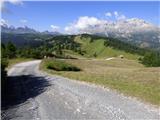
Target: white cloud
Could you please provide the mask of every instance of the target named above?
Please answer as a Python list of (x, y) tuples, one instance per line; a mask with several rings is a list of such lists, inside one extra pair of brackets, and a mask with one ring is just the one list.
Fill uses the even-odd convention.
[(114, 11), (114, 15), (117, 20), (122, 20), (126, 19), (126, 16), (116, 11)]
[(116, 18), (116, 20), (122, 20), (126, 19), (126, 16), (116, 11), (112, 12), (114, 13), (109, 12), (105, 13), (105, 16), (110, 17), (114, 16), (112, 17)]
[(143, 20), (137, 18), (131, 19), (127, 19), (124, 15), (117, 12), (114, 13), (114, 14), (116, 18), (116, 21), (108, 21), (103, 19), (99, 19), (95, 17), (91, 17), (85, 16), (79, 17), (79, 19), (70, 24), (64, 28), (65, 32), (69, 34), (80, 34), (84, 33), (93, 34), (102, 34), (106, 35), (113, 34), (113, 33), (118, 36), (119, 35), (126, 36), (130, 36), (130, 33), (135, 32), (149, 30), (148, 28), (153, 29), (151, 30), (155, 29), (152, 24), (150, 24), (146, 22)]
[(49, 26), (51, 27), (53, 31), (59, 31), (60, 27), (59, 26), (51, 25)]
[(24, 3), (20, 0), (5, 0), (5, 2), (9, 2), (16, 5), (22, 5)]
[(112, 15), (112, 13), (108, 12), (104, 14), (106, 15), (104, 16), (111, 17)]
[[(68, 33), (79, 33), (83, 32), (84, 33), (88, 33), (93, 31), (95, 30), (93, 30), (95, 27), (100, 26), (106, 22), (105, 20), (101, 20), (95, 17), (83, 16), (81, 17), (79, 17), (79, 19), (68, 26), (66, 26), (64, 30)], [(91, 29), (92, 27), (93, 29)]]
[(115, 18), (116, 17), (120, 16), (119, 15), (117, 11), (114, 11)]
[(96, 25), (101, 23), (101, 21), (94, 17), (82, 16), (84, 17), (79, 17), (79, 18), (75, 25), (75, 28), (82, 29), (84, 29), (88, 27), (89, 26)]
[(0, 3), (0, 9), (2, 10), (4, 6), (4, 0), (1, 0)]
[(7, 25), (8, 27), (8, 21), (5, 20), (1, 18), (1, 22), (0, 25), (2, 26), (3, 25)]
[(75, 24), (70, 24), (70, 25), (65, 27), (64, 30), (69, 34), (76, 33), (77, 31), (77, 30), (74, 25)]
[(0, 11), (3, 11), (1, 12), (5, 11), (9, 11), (5, 6), (5, 2), (8, 2), (15, 5), (22, 5), (23, 4), (22, 0), (0, 0)]
[(122, 20), (126, 19), (126, 16), (122, 14), (123, 15), (119, 15), (117, 18), (118, 20)]
[(24, 19), (21, 19), (20, 22), (23, 23), (27, 23), (28, 21)]

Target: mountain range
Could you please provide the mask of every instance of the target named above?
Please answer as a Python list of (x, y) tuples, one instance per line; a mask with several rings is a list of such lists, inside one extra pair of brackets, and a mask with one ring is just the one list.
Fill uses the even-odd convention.
[(135, 18), (112, 21), (103, 20), (93, 17), (84, 16), (84, 17), (79, 18), (76, 22), (67, 27), (66, 26), (66, 30), (72, 34), (75, 33), (81, 34), (85, 33), (90, 34), (94, 34), (102, 36), (117, 38), (123, 41), (132, 43), (137, 45), (141, 47), (148, 48), (153, 48), (159, 49), (160, 47), (160, 27), (150, 23), (142, 19)]
[[(156, 50), (160, 50), (160, 28), (152, 24), (141, 19), (133, 18), (131, 19), (121, 20), (115, 21), (117, 22), (102, 21), (98, 21), (98, 20), (92, 24), (89, 21), (88, 23), (82, 20), (79, 22), (84, 23), (85, 23), (83, 28), (81, 27), (77, 28), (82, 24), (79, 24), (78, 22), (73, 26), (71, 26), (73, 31), (75, 26), (77, 30), (78, 28), (78, 32), (76, 33), (72, 32), (72, 34), (81, 34), (85, 33), (90, 34), (114, 38), (116, 38), (122, 41), (134, 44), (142, 48), (151, 48)], [(4, 23), (1, 27), (2, 38), (4, 38), (3, 35), (3, 33), (14, 34), (28, 34), (47, 35), (55, 36), (60, 35), (65, 35), (59, 32), (52, 32), (48, 31), (40, 32), (26, 26), (22, 27), (17, 27), (17, 28), (13, 26), (9, 26), (5, 24)]]
[(40, 32), (32, 28), (26, 27), (28, 26), (21, 27), (17, 27), (17, 28), (13, 26), (9, 26), (6, 24), (2, 24), (1, 27), (1, 32), (4, 33), (20, 34), (27, 34), (25, 33), (29, 34), (27, 33), (34, 34), (45, 34), (56, 35), (60, 35), (60, 33), (55, 31), (56, 32), (52, 32), (45, 30), (47, 31)]

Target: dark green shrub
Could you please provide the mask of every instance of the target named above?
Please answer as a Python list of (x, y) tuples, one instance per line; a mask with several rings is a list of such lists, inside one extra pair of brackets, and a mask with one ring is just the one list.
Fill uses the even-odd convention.
[(7, 72), (5, 68), (8, 66), (8, 60), (5, 58), (1, 58), (1, 80), (2, 90), (4, 88), (6, 83), (7, 77)]
[(159, 67), (160, 65), (160, 53), (158, 52), (147, 52), (144, 56), (144, 57), (140, 59), (141, 63), (149, 67)]
[(58, 71), (80, 71), (80, 68), (77, 67), (71, 64), (67, 63), (63, 60), (46, 60), (46, 68), (48, 69), (52, 69)]

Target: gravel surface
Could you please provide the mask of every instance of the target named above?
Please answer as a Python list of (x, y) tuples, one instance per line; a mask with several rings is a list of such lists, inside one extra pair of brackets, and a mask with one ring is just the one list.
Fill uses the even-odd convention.
[[(130, 97), (127, 97), (112, 90), (82, 82), (75, 81), (65, 78), (57, 76), (49, 75), (43, 73), (38, 70), (38, 66), (41, 61), (36, 59), (35, 61), (27, 62), (18, 64), (12, 67), (8, 72), (9, 78), (17, 84), (12, 84), (13, 88), (12, 93), (10, 93), (11, 98), (6, 102), (7, 108), (3, 111), (3, 119), (28, 120), (32, 119), (35, 120), (53, 120), (57, 119), (62, 120), (77, 120), (75, 119), (82, 120), (88, 119), (101, 120), (123, 120), (139, 119), (144, 120), (152, 120), (152, 119), (156, 120), (160, 119), (160, 109), (154, 107), (150, 105), (145, 104), (137, 100)], [(13, 91), (16, 90), (16, 93)]]

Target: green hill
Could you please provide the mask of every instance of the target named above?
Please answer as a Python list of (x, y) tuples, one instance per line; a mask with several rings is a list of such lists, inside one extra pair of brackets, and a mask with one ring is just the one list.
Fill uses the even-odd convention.
[[(40, 58), (44, 58), (44, 56), (47, 56), (54, 57), (52, 56), (66, 58), (66, 56), (69, 58), (78, 58), (105, 59), (111, 57), (117, 57), (122, 56), (127, 59), (137, 59), (144, 55), (144, 54), (147, 50), (140, 48), (129, 43), (123, 42), (117, 39), (110, 38), (99, 36), (86, 34), (74, 35), (69, 35), (49, 36), (44, 36), (36, 37), (36, 35), (24, 34), (22, 35), (16, 35), (16, 39), (18, 40), (22, 39), (22, 41), (25, 41), (29, 44), (27, 45), (22, 47), (18, 47), (17, 54), (18, 52), (17, 56), (22, 57)], [(41, 42), (39, 43), (34, 42), (35, 39), (38, 39), (41, 38)], [(27, 42), (28, 40), (33, 41), (30, 43)], [(17, 46), (19, 44), (15, 40), (16, 44)], [(34, 40), (31, 39), (33, 38)]]
[(135, 59), (139, 58), (139, 55), (138, 54), (134, 54), (132, 53), (126, 52), (123, 50), (119, 50), (109, 46), (106, 47), (104, 44), (106, 40), (102, 38), (100, 38), (94, 39), (90, 37), (92, 36), (83, 36), (79, 35), (74, 37), (74, 41), (80, 44), (82, 52), (83, 51), (85, 52), (83, 52), (85, 57), (92, 58), (101, 58), (116, 57), (120, 57), (118, 56), (123, 55), (125, 58), (130, 59)]

